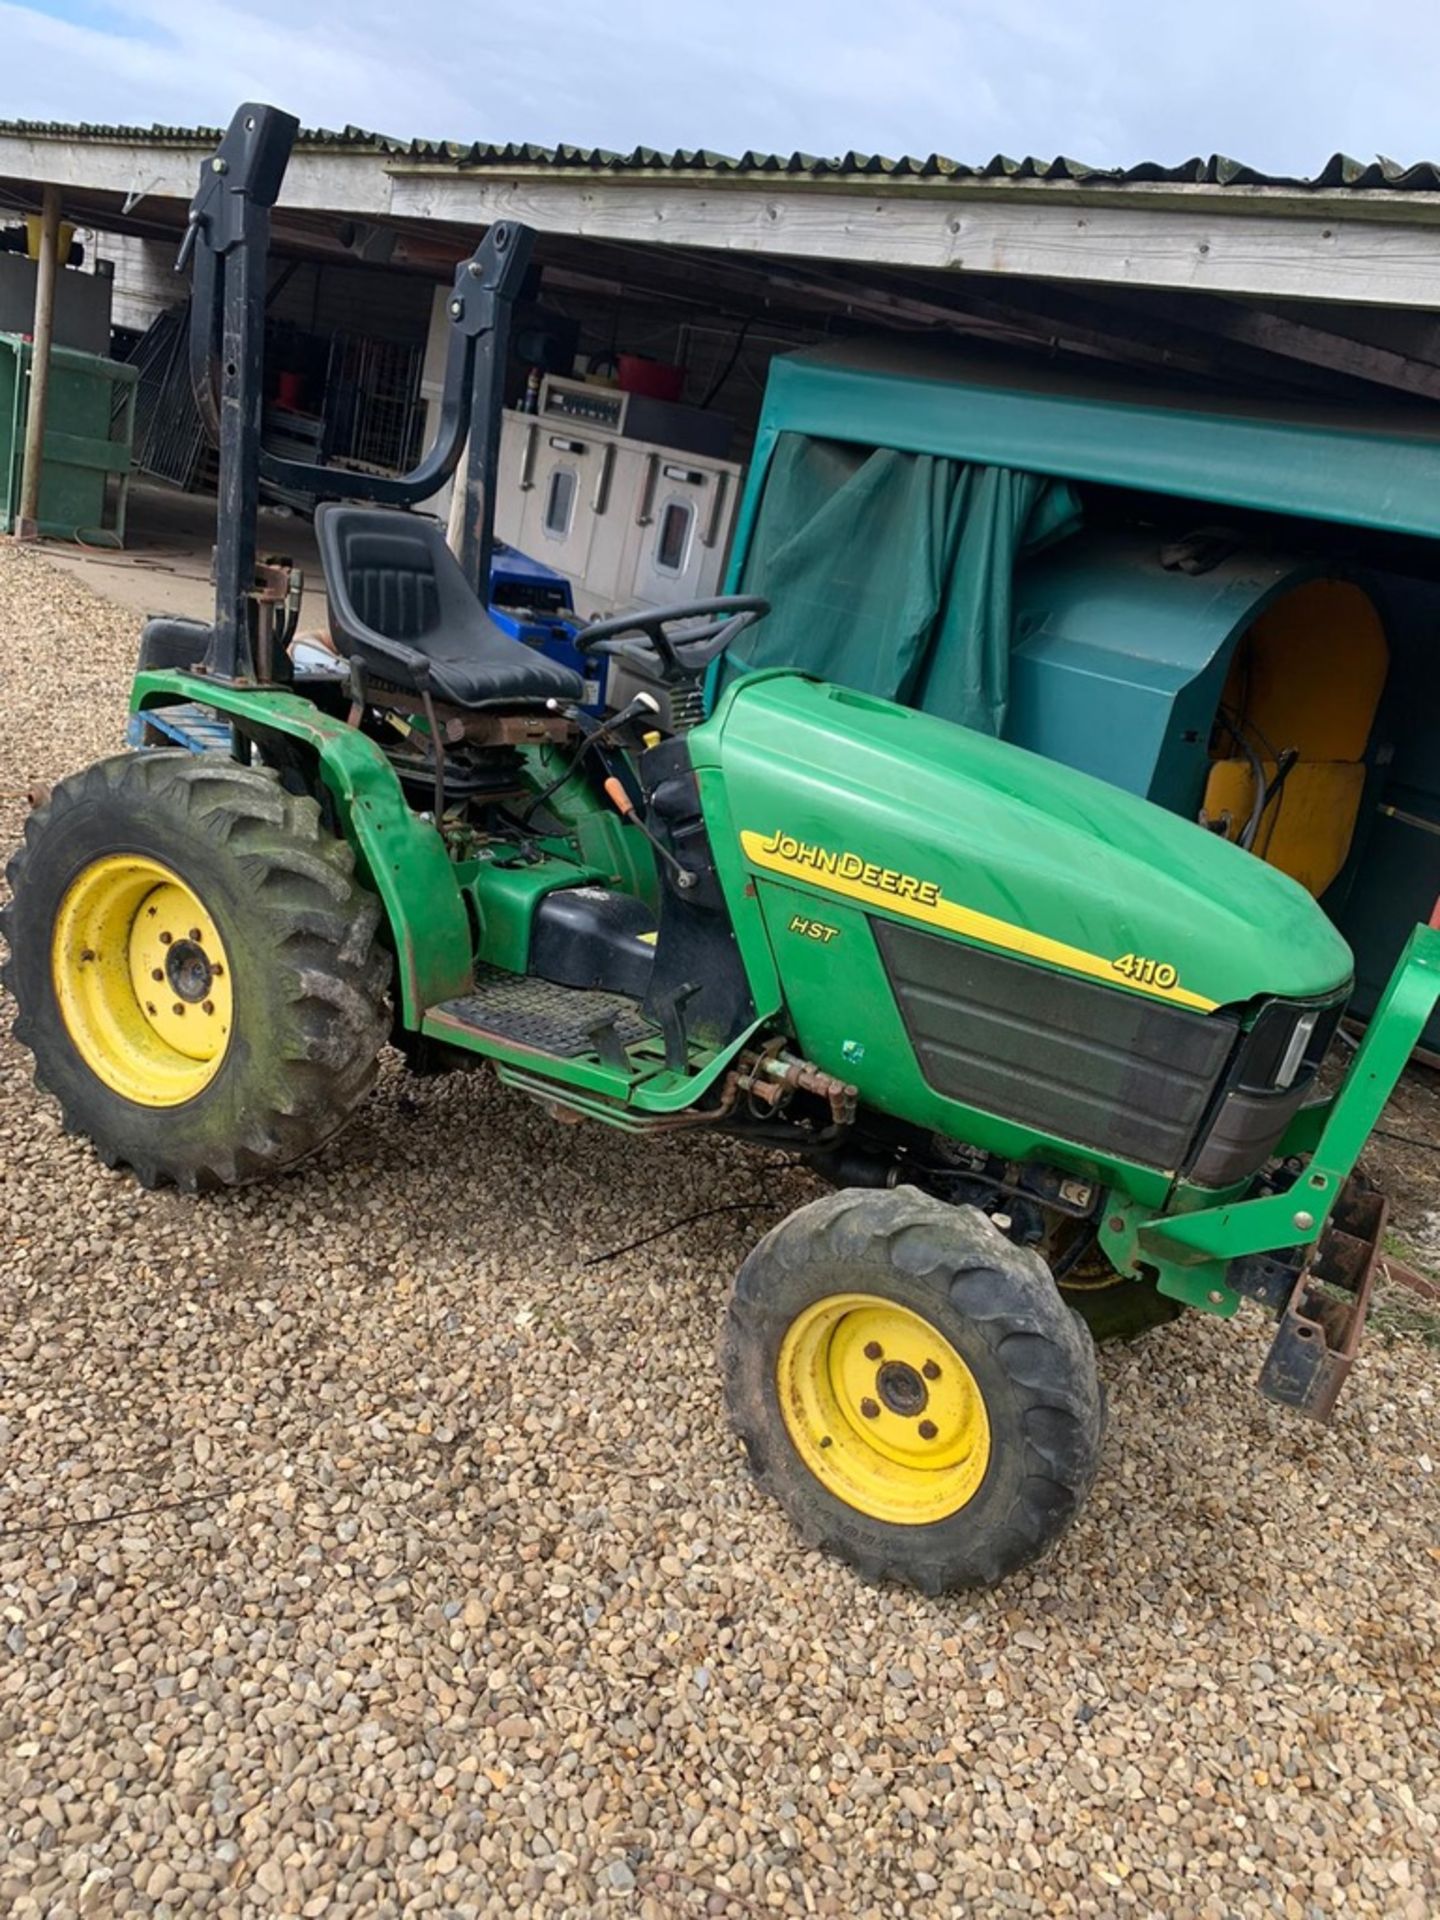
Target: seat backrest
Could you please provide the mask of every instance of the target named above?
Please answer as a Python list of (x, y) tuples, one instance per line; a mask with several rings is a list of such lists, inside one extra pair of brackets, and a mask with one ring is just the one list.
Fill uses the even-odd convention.
[(440, 626), (447, 603), (454, 604), (457, 588), (464, 601), (472, 600), (467, 584), (437, 522), (403, 512), (330, 503), (317, 508), (315, 524), (330, 606), (332, 637), (341, 651), (349, 654), (356, 631), (362, 629), (414, 646)]

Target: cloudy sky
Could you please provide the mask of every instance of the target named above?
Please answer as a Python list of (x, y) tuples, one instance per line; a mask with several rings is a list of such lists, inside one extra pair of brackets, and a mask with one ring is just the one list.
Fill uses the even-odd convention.
[(272, 100), (313, 125), (355, 124), (398, 135), (675, 148), (942, 153), (968, 160), (1062, 153), (1100, 165), (1224, 153), (1272, 171), (1312, 173), (1334, 149), (1407, 161), (1440, 155), (1434, 109), (1440, 18), (1436, 0), (1393, 0), (1375, 11), (1349, 0), (1051, 0), (713, 0), (464, 0), (248, 0), (0, 0), (0, 118), (222, 124), (241, 98)]

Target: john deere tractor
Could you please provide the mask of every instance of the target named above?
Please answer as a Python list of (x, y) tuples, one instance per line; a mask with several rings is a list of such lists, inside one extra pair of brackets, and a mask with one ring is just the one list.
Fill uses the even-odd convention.
[[(993, 1583), (1045, 1551), (1075, 1516), (1097, 1469), (1103, 1413), (1090, 1328), (1131, 1331), (1186, 1308), (1227, 1318), (1248, 1297), (1279, 1316), (1261, 1390), (1325, 1417), (1355, 1356), (1386, 1208), (1354, 1165), (1440, 991), (1440, 931), (1417, 927), (1338, 1093), (1315, 1093), (1351, 984), (1351, 952), (1301, 887), (1230, 843), (1085, 775), (942, 721), (784, 669), (735, 676), (690, 732), (661, 724), (767, 605), (737, 596), (600, 621), (580, 638), (635, 695), (598, 718), (585, 710), (580, 677), (499, 630), (483, 597), (507, 318), (530, 245), (523, 227), (497, 223), (454, 279), (446, 386), (435, 443), (417, 471), (401, 479), (295, 464), (261, 450), (261, 363), (268, 233), (296, 122), (257, 104), (242, 108), (203, 173), (191, 214), (193, 383), (221, 447), (215, 620), (148, 622), (132, 691), (134, 749), (65, 779), (33, 814), (10, 871), (7, 981), (40, 1082), (108, 1164), (192, 1191), (277, 1173), (324, 1146), (363, 1100), (387, 1042), (427, 1071), (480, 1062), (552, 1111), (647, 1136), (713, 1131), (792, 1151), (836, 1189), (767, 1233), (734, 1279), (723, 1344), (728, 1406), (756, 1473), (806, 1537), (863, 1570), (935, 1591)], [(335, 659), (290, 647), (284, 570), (255, 563), (260, 476), (315, 498)], [(414, 507), (458, 468), (465, 512), (458, 554)]]

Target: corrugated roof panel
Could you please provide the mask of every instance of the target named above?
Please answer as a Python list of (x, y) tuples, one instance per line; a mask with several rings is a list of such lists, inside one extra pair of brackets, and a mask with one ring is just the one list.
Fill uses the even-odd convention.
[[(1312, 178), (1270, 174), (1225, 156), (1195, 157), (1174, 165), (1146, 160), (1125, 168), (1095, 168), (1063, 155), (1047, 160), (997, 155), (979, 166), (936, 154), (890, 158), (851, 151), (839, 156), (745, 152), (736, 158), (704, 149), (678, 149), (668, 153), (640, 145), (625, 153), (591, 146), (395, 139), (350, 125), (340, 130), (302, 129), (296, 145), (318, 151), (379, 153), (394, 158), (446, 162), (469, 169), (546, 169), (614, 174), (661, 173), (731, 177), (761, 174), (818, 179), (882, 178), (963, 182), (993, 180), (1095, 186), (1174, 185), (1326, 191), (1440, 192), (1440, 162), (1421, 162), (1406, 166), (1381, 156), (1367, 163), (1336, 152)], [(0, 135), (89, 142), (206, 147), (219, 143), (220, 128), (150, 127), (12, 120), (0, 122)]]

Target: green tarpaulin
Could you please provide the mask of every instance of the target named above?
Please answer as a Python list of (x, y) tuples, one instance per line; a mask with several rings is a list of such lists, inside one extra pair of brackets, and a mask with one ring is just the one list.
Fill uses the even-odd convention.
[(1062, 536), (1080, 524), (1079, 500), (1067, 483), (1044, 476), (886, 448), (867, 448), (785, 431), (777, 437), (744, 566), (740, 590), (768, 596), (774, 611), (730, 650), (734, 669), (792, 665), (837, 683), (886, 697), (991, 734), (1002, 730), (1008, 693), (1012, 573), (1018, 555)]

